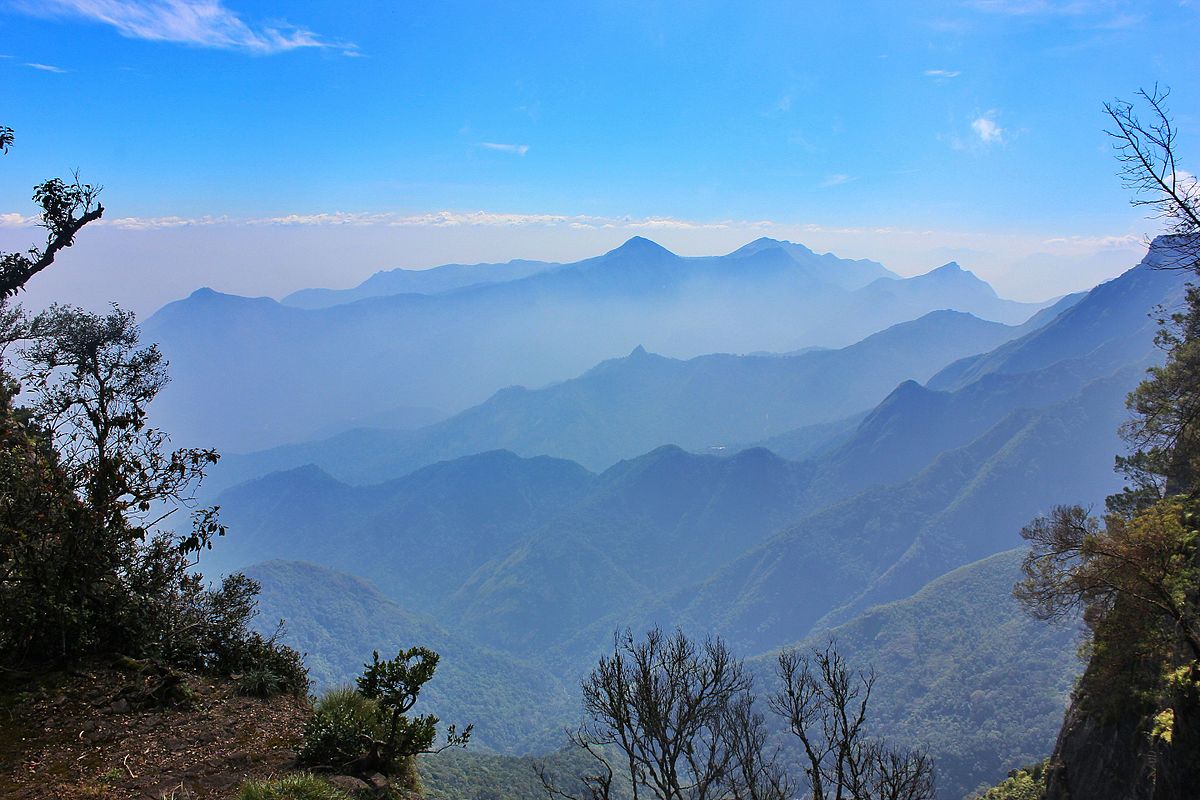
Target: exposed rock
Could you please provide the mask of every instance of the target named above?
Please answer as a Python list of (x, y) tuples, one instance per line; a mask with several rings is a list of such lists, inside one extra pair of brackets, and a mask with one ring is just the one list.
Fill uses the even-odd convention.
[(369, 798), (374, 796), (374, 791), (370, 785), (361, 779), (352, 776), (344, 775), (336, 775), (325, 778), (329, 783), (339, 789), (345, 792), (357, 800)]

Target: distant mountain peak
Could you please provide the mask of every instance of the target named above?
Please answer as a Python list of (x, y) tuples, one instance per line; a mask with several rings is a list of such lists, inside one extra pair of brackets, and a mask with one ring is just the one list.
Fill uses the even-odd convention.
[(957, 261), (951, 261), (943, 265), (930, 271), (928, 275), (939, 274), (968, 273)]
[(995, 292), (991, 285), (971, 271), (963, 268), (957, 261), (951, 261), (926, 273), (917, 276), (912, 280), (930, 280), (942, 282), (950, 282), (962, 285), (973, 285), (984, 289), (994, 296)]
[(786, 240), (780, 240), (764, 236), (756, 239), (742, 246), (728, 255), (735, 256), (746, 256), (770, 249), (780, 249), (794, 256), (798, 254), (803, 255), (813, 255), (814, 251), (804, 245)]
[(605, 254), (606, 256), (625, 255), (636, 255), (640, 256), (651, 255), (669, 255), (674, 256), (675, 254), (653, 241), (641, 236), (633, 236), (621, 245)]
[(635, 358), (644, 357), (648, 355), (647, 351), (643, 345), (639, 344), (629, 354), (628, 358)]

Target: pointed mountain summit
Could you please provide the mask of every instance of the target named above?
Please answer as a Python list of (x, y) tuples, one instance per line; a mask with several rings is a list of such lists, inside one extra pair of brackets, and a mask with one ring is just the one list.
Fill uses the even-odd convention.
[(964, 269), (958, 262), (952, 261), (918, 276), (913, 279), (935, 280), (946, 282), (954, 281), (963, 282), (971, 282), (986, 286), (993, 296), (995, 295), (994, 289), (985, 281), (969, 270)]
[(655, 242), (642, 236), (633, 236), (621, 245), (605, 253), (601, 258), (607, 259), (615, 257), (652, 257), (659, 258), (663, 257), (678, 258), (677, 255)]
[(740, 247), (728, 254), (731, 258), (748, 255), (772, 248), (796, 251), (811, 255), (816, 255), (810, 249), (801, 244), (762, 236)]

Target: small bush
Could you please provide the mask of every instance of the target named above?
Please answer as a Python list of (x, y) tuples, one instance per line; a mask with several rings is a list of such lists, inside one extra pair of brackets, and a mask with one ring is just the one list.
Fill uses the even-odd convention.
[(255, 668), (237, 677), (237, 690), (240, 695), (261, 698), (267, 698), (284, 692), (283, 681), (281, 677), (269, 669)]
[(350, 796), (320, 778), (304, 773), (294, 773), (283, 777), (264, 781), (248, 780), (242, 786), (235, 800), (351, 800)]
[[(236, 662), (243, 677), (238, 687), (244, 693), (262, 697), (285, 693), (301, 696), (306, 695), (309, 687), (309, 678), (301, 656), (296, 650), (277, 641), (281, 629), (268, 638), (254, 632), (236, 644), (237, 656), (229, 660)], [(246, 691), (252, 684), (256, 684), (253, 691)]]
[(305, 725), (304, 742), (299, 754), (299, 762), (308, 766), (338, 770), (351, 770), (367, 756), (367, 743), (381, 739), (384, 733), (378, 703), (360, 694), (352, 687), (340, 687), (328, 691), (316, 701), (313, 715)]

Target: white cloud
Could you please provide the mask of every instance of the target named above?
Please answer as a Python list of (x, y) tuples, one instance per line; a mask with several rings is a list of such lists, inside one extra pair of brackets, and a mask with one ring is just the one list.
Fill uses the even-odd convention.
[(923, 72), (923, 76), (944, 79), (949, 79), (957, 77), (962, 73), (958, 70), (932, 69), (928, 69)]
[[(395, 212), (347, 212), (341, 211), (291, 214), (265, 217), (233, 217), (228, 215), (136, 217), (107, 218), (98, 221), (93, 225), (132, 231), (147, 231), (191, 227), (229, 226), (234, 227), (319, 227), (370, 226), (428, 228), (473, 227), (561, 227), (596, 230), (618, 228), (659, 230), (719, 230), (735, 227), (769, 227), (776, 224), (768, 221), (707, 221), (687, 220), (670, 217), (612, 217), (587, 215), (498, 213), (486, 211), (457, 211), (443, 210), (413, 214), (403, 214)], [(15, 228), (36, 226), (39, 218), (11, 212), (0, 214), (0, 227)]]
[(154, 230), (192, 226), (201, 226), (218, 224), (230, 221), (229, 217), (216, 217), (208, 216), (196, 218), (188, 218), (177, 216), (163, 216), (161, 217), (126, 217), (111, 219), (102, 219), (95, 224), (101, 226), (108, 226), (128, 230)]
[(68, 71), (63, 68), (52, 65), (30, 62), (28, 62), (23, 65), (40, 71), (58, 74), (64, 74)]
[(523, 157), (530, 149), (528, 145), (522, 144), (514, 144), (490, 142), (480, 142), (478, 146), (491, 150), (515, 154)]
[(14, 228), (31, 227), (37, 224), (38, 218), (36, 217), (23, 215), (15, 212), (0, 213), (0, 228)]
[(306, 29), (285, 23), (252, 26), (218, 0), (41, 0), (37, 2), (26, 2), (18, 7), (30, 14), (41, 16), (76, 17), (109, 25), (128, 38), (186, 44), (194, 46), (245, 51), (260, 54), (269, 54), (302, 48), (338, 48), (350, 54), (358, 52), (352, 44), (329, 41)]
[(971, 127), (978, 138), (985, 146), (1004, 142), (1004, 129), (999, 126), (993, 118), (994, 111), (978, 117), (971, 122)]
[(1087, 236), (1075, 235), (1046, 239), (1043, 243), (1047, 245), (1068, 245), (1080, 248), (1095, 250), (1124, 249), (1139, 249), (1145, 246), (1146, 239), (1142, 236), (1129, 233), (1121, 235), (1095, 236)]

